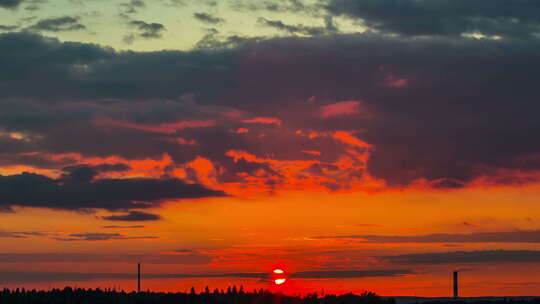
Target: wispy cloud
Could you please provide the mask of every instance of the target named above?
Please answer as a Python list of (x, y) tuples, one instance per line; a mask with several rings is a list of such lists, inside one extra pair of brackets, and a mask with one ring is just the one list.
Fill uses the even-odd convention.
[(138, 211), (132, 211), (126, 214), (106, 216), (102, 217), (104, 220), (113, 221), (126, 221), (130, 222), (143, 221), (156, 221), (162, 219), (160, 215)]

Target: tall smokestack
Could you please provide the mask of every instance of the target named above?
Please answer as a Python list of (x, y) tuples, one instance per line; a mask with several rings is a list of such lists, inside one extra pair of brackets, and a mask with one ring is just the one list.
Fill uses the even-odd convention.
[(453, 276), (454, 295), (454, 298), (458, 298), (459, 297), (458, 288), (458, 271), (454, 271)]
[(141, 287), (141, 266), (140, 268), (141, 264), (139, 263), (137, 263), (138, 269), (137, 282), (138, 280), (137, 291), (139, 293), (140, 293)]

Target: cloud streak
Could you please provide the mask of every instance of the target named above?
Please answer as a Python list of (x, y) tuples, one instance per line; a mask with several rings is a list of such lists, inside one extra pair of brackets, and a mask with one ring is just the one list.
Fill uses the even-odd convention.
[(367, 235), (353, 235), (331, 236), (318, 236), (313, 238), (318, 239), (352, 239), (360, 241), (358, 242), (379, 243), (540, 243), (540, 230), (524, 230), (522, 231), (498, 232), (485, 232), (465, 234), (434, 234), (424, 235), (402, 236)]
[[(84, 281), (104, 279), (129, 279), (133, 278), (133, 274), (112, 273), (65, 273), (43, 272), (24, 272), (2, 271), (0, 274), (0, 282), (5, 284), (10, 283), (50, 282), (73, 281)], [(411, 274), (412, 272), (408, 270), (383, 270), (379, 271), (339, 271), (317, 272), (304, 272), (291, 275), (292, 277), (301, 278), (321, 279), (328, 278), (354, 278), (377, 277), (391, 277), (401, 275)], [(145, 273), (145, 279), (171, 279), (194, 278), (243, 278), (268, 279), (269, 273), (232, 273), (210, 274), (163, 274)]]
[(104, 209), (111, 210), (147, 208), (158, 206), (165, 200), (172, 199), (190, 199), (209, 197), (218, 197), (225, 196), (224, 192), (211, 190), (199, 185), (186, 183), (178, 179), (152, 179), (146, 178), (124, 179), (103, 179), (95, 181), (88, 181), (87, 177), (82, 181), (76, 183), (66, 182), (62, 179), (55, 180), (42, 175), (27, 173), (18, 175), (6, 176), (0, 176), (0, 188), (7, 189), (0, 194), (0, 206), (8, 207), (12, 206), (35, 207), (70, 210), (91, 209)]
[(391, 256), (379, 257), (383, 260), (400, 264), (443, 264), (468, 263), (472, 264), (481, 263), (538, 263), (540, 260), (540, 251), (526, 251), (498, 250), (496, 251), (475, 251), (467, 252), (463, 251), (455, 252), (433, 253), (410, 254)]
[(102, 219), (110, 221), (125, 221), (129, 222), (146, 221), (156, 221), (162, 219), (161, 216), (155, 214), (138, 211), (132, 211), (127, 214), (117, 215), (106, 216), (102, 217)]

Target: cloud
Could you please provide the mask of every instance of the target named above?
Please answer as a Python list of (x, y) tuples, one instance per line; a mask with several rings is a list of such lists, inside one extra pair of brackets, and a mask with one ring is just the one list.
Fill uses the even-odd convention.
[(158, 39), (162, 37), (163, 33), (166, 29), (164, 25), (159, 23), (147, 23), (143, 21), (139, 20), (134, 20), (127, 23), (132, 27), (136, 28), (139, 32), (135, 34), (129, 34), (124, 37), (124, 42), (129, 44), (133, 42), (136, 38), (151, 39)]
[(265, 124), (272, 125), (270, 124), (280, 125), (282, 124), (281, 120), (277, 118), (273, 117), (256, 117), (254, 118), (243, 120), (244, 123), (251, 124)]
[(144, 255), (132, 254), (92, 254), (70, 253), (0, 253), (0, 263), (135, 263), (140, 262), (144, 264), (158, 265), (161, 264), (207, 264), (211, 262), (212, 258), (208, 256), (199, 253), (181, 254), (148, 254)]
[(138, 240), (159, 239), (155, 236), (129, 236), (118, 233), (77, 233), (75, 234), (70, 234), (66, 237), (54, 237), (55, 240), (68, 242), (75, 241), (99, 241), (120, 240)]
[(94, 166), (88, 165), (77, 165), (65, 167), (61, 170), (67, 173), (62, 176), (62, 180), (69, 183), (87, 183), (92, 181), (98, 174), (108, 172), (124, 172), (130, 170), (130, 167), (124, 164), (103, 164)]
[(481, 0), (458, 0), (454, 1), (440, 0), (421, 1), (413, 0), (396, 1), (392, 0), (373, 1), (369, 0), (327, 0), (325, 5), (328, 11), (336, 15), (360, 19), (370, 28), (385, 32), (416, 36), (427, 35), (458, 36), (467, 33), (481, 33), (489, 36), (522, 37), (533, 37), (540, 32), (540, 22), (536, 17), (540, 12), (540, 5), (535, 2), (525, 2), (517, 0), (496, 0), (488, 2)]
[(178, 250), (174, 250), (174, 252), (181, 253), (189, 253), (193, 252), (193, 250), (185, 249), (176, 249)]
[(33, 12), (39, 10), (42, 6), (44, 4), (48, 2), (48, 0), (26, 0), (26, 4), (27, 2), (28, 4), (25, 8), (25, 10)]
[(327, 279), (350, 278), (382, 277), (388, 277), (401, 276), (415, 273), (410, 270), (392, 270), (361, 270), (357, 271), (353, 270), (347, 271), (313, 271), (299, 272), (291, 274), (291, 278), (306, 278)]
[(122, 9), (122, 13), (124, 17), (125, 16), (137, 13), (139, 9), (145, 8), (146, 7), (146, 3), (144, 1), (140, 0), (131, 0), (131, 1), (119, 4)]
[(342, 101), (337, 103), (324, 106), (321, 107), (320, 112), (321, 117), (326, 118), (337, 116), (349, 115), (353, 115), (359, 113), (361, 104), (361, 102), (357, 101)]
[(401, 264), (447, 264), (460, 263), (460, 264), (469, 263), (536, 263), (540, 262), (540, 251), (523, 251), (501, 250), (494, 251), (449, 252), (439, 253), (432, 253), (410, 254), (391, 256), (379, 257), (383, 260)]
[(198, 20), (204, 23), (211, 24), (219, 24), (224, 22), (225, 21), (223, 18), (217, 17), (207, 13), (194, 13), (194, 15), (193, 16)]
[(146, 227), (142, 225), (136, 225), (124, 226), (112, 225), (108, 225), (106, 226), (102, 226), (102, 228), (107, 229), (142, 229)]
[(325, 27), (310, 26), (300, 25), (294, 25), (286, 24), (279, 20), (270, 20), (263, 17), (259, 17), (258, 22), (259, 24), (292, 34), (300, 34), (310, 36), (315, 36), (335, 32), (335, 28), (334, 28), (332, 23), (327, 23)]
[(45, 236), (49, 234), (45, 232), (33, 231), (22, 231), (24, 232), (18, 231), (0, 230), (0, 238), (9, 238), (22, 239), (27, 238), (33, 236)]
[(0, 31), (13, 31), (18, 29), (19, 27), (20, 26), (10, 25), (0, 25)]
[[(496, 41), (441, 37), (410, 39), (373, 34), (344, 34), (311, 38), (286, 38), (244, 41), (229, 48), (209, 48), (190, 51), (120, 52), (90, 44), (66, 42), (29, 33), (7, 33), (0, 36), (0, 93), (0, 152), (3, 165), (29, 162), (56, 169), (79, 163), (46, 161), (48, 156), (59, 154), (105, 158), (113, 156), (126, 160), (161, 159), (165, 153), (172, 161), (164, 175), (175, 173), (191, 179), (201, 172), (187, 166), (197, 158), (208, 160), (213, 169), (206, 172), (213, 186), (232, 176), (266, 191), (284, 185), (308, 185), (314, 189), (367, 189), (424, 185), (427, 190), (446, 191), (479, 185), (500, 185), (519, 186), (540, 181), (540, 144), (534, 137), (540, 130), (536, 122), (538, 91), (532, 77), (540, 67), (537, 51), (540, 41), (520, 38)], [(284, 177), (276, 187), (276, 176), (267, 175), (253, 180), (253, 173), (243, 175), (234, 168), (238, 165), (227, 155), (227, 151), (245, 151)], [(321, 107), (331, 108), (337, 101), (356, 101), (362, 100), (361, 110), (352, 114), (320, 117)], [(214, 122), (206, 127), (175, 128), (186, 121)], [(389, 86), (389, 80), (408, 79), (397, 87)], [(197, 144), (179, 146), (177, 137)], [(249, 133), (237, 134), (229, 131), (249, 127)], [(301, 151), (319, 151), (321, 156), (307, 154)], [(267, 125), (257, 118), (273, 118)], [(505, 65), (505, 71), (492, 68)]]
[(102, 217), (102, 219), (110, 221), (156, 221), (162, 219), (161, 216), (154, 214), (138, 211), (132, 211), (127, 214), (106, 216)]
[(0, 0), (0, 8), (13, 9), (18, 7), (24, 0)]
[(363, 235), (324, 236), (314, 237), (318, 239), (357, 239), (362, 242), (377, 243), (540, 243), (540, 230), (517, 230), (519, 231), (501, 232), (484, 232), (465, 234), (432, 234), (424, 235), (402, 236)]
[(43, 19), (40, 20), (36, 23), (28, 28), (28, 30), (35, 31), (63, 32), (66, 31), (74, 31), (85, 30), (86, 26), (80, 23), (78, 17), (65, 16), (63, 17), (59, 17)]
[(225, 196), (223, 192), (211, 190), (199, 185), (186, 183), (177, 179), (155, 179), (145, 178), (123, 179), (103, 179), (95, 181), (89, 181), (87, 176), (72, 183), (73, 178), (68, 180), (62, 179), (55, 180), (40, 174), (24, 173), (19, 175), (5, 176), (0, 176), (0, 188), (7, 189), (0, 194), (0, 206), (12, 206), (35, 207), (70, 210), (91, 209), (101, 209), (114, 210), (147, 208), (160, 205), (162, 201), (169, 199), (181, 199)]
[(307, 4), (300, 0), (275, 0), (263, 1), (241, 0), (233, 0), (231, 7), (234, 9), (242, 11), (258, 11), (260, 10), (272, 12), (284, 12), (307, 13), (313, 13), (318, 10), (313, 6)]
[[(69, 281), (83, 281), (103, 279), (128, 279), (133, 277), (133, 274), (111, 273), (66, 273), (44, 272), (2, 271), (0, 274), (0, 282), (5, 284), (10, 283), (48, 282)], [(408, 270), (375, 270), (373, 271), (336, 271), (304, 272), (291, 275), (292, 277), (303, 278), (354, 278), (377, 277), (390, 277), (402, 275), (411, 274), (412, 272)], [(232, 273), (210, 274), (165, 274), (145, 273), (144, 277), (148, 279), (156, 279), (209, 278), (245, 278), (268, 279), (269, 273)]]

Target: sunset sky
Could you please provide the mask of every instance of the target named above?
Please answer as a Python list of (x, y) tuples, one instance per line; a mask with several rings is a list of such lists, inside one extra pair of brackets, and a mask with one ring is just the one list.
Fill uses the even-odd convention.
[[(452, 296), (452, 271), (460, 270), (461, 296), (540, 295), (540, 1), (529, 0), (0, 0), (0, 287), (50, 288), (68, 285), (135, 290), (136, 262), (142, 262), (144, 290), (175, 291), (243, 285), (245, 289), (262, 288), (296, 294), (316, 291), (330, 293), (373, 291), (386, 296)], [(287, 282), (276, 287), (269, 274), (278, 267), (286, 272)]]

